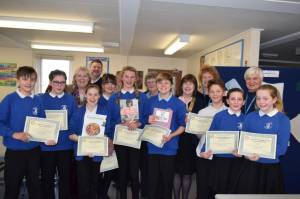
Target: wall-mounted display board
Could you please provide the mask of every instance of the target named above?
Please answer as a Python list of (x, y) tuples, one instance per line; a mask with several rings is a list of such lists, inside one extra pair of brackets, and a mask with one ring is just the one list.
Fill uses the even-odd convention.
[(205, 55), (205, 57), (204, 64), (214, 66), (243, 66), (243, 54), (244, 44), (244, 40), (239, 40), (239, 41), (232, 43), (221, 48), (215, 50)]

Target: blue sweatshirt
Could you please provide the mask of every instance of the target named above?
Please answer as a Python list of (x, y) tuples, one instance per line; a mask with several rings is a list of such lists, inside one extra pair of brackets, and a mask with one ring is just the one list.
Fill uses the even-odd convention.
[(7, 95), (3, 100), (0, 105), (0, 135), (3, 136), (3, 143), (8, 149), (15, 150), (29, 150), (39, 146), (40, 142), (32, 142), (34, 141), (26, 142), (20, 141), (12, 138), (13, 133), (18, 132), (23, 132), (26, 119), (26, 116), (34, 117), (38, 117), (45, 118), (44, 109), (42, 103), (41, 97), (36, 95), (28, 96), (21, 96), (18, 92), (14, 92)]
[[(82, 133), (82, 131), (84, 122), (84, 118), (86, 111), (86, 106), (82, 106), (74, 113), (71, 119), (70, 125), (70, 129), (72, 134), (74, 133), (78, 135), (79, 137)], [(101, 107), (98, 105), (97, 107), (96, 114), (105, 115), (107, 116), (106, 121), (105, 130), (104, 134), (111, 139), (112, 139), (111, 134), (109, 131), (110, 129), (110, 123), (111, 119), (106, 108), (105, 107)], [(73, 148), (75, 156), (75, 159), (78, 161), (83, 159), (83, 156), (77, 156), (77, 142), (73, 142)], [(94, 156), (92, 161), (99, 162), (103, 159), (102, 156)]]
[[(240, 131), (242, 128), (243, 123), (244, 119), (244, 114), (241, 113), (239, 116), (230, 111), (230, 109), (228, 109), (220, 112), (215, 115), (212, 122), (209, 130), (212, 131)], [(231, 154), (214, 154), (215, 157), (222, 157), (235, 158), (235, 156)]]
[(133, 91), (133, 93), (128, 92), (124, 93), (120, 92), (117, 92), (111, 96), (107, 104), (107, 108), (110, 114), (111, 118), (111, 128), (112, 136), (113, 138), (115, 127), (116, 125), (121, 123), (120, 106), (120, 101), (118, 100), (125, 99), (136, 99), (138, 98), (139, 120), (140, 123), (141, 121), (142, 126), (138, 128), (143, 128), (146, 122), (146, 110), (145, 112), (146, 106), (147, 98), (145, 94), (140, 92), (138, 97)]
[[(45, 110), (67, 110), (68, 116), (68, 126), (70, 125), (70, 121), (73, 114), (76, 111), (77, 107), (74, 97), (70, 94), (64, 93), (63, 96), (58, 96), (54, 97), (49, 94), (50, 93), (44, 93), (42, 97), (43, 102)], [(69, 128), (68, 130), (60, 131), (59, 133), (58, 142), (57, 144), (52, 146), (48, 146), (43, 143), (41, 143), (41, 150), (44, 151), (54, 151), (65, 150), (69, 150), (73, 148), (73, 144), (71, 140), (69, 138), (70, 132)]]
[(267, 114), (260, 116), (261, 111), (254, 111), (256, 112), (249, 113), (245, 118), (243, 129), (245, 131), (256, 133), (271, 134), (276, 134), (277, 136), (276, 155), (276, 159), (258, 158), (260, 159), (256, 162), (263, 163), (277, 163), (281, 160), (279, 160), (279, 156), (284, 155), (287, 149), (290, 136), (290, 121), (288, 117), (284, 114), (282, 112), (278, 112), (274, 115)]
[[(171, 123), (170, 127), (171, 133), (177, 130), (180, 126), (185, 127), (186, 106), (182, 101), (177, 98), (173, 96), (166, 100), (164, 99), (160, 99), (160, 95), (158, 95), (150, 98), (148, 102), (147, 109), (147, 118), (151, 115), (153, 114), (154, 108), (166, 109), (170, 109), (173, 111)], [(148, 154), (152, 154), (171, 155), (176, 155), (177, 153), (178, 146), (179, 136), (174, 136), (170, 141), (166, 142), (162, 148), (160, 148), (150, 143), (147, 143), (148, 147)]]

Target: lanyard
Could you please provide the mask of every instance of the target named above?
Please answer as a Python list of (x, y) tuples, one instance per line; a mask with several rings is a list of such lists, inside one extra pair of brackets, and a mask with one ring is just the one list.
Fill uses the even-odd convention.
[(248, 95), (249, 94), (247, 94), (245, 102), (245, 116), (247, 114), (251, 107), (253, 103), (256, 98), (256, 97), (255, 95), (248, 106), (247, 107)]

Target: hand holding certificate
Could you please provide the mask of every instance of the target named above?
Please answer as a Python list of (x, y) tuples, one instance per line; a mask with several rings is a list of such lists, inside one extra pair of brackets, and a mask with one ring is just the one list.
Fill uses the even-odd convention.
[(78, 139), (77, 155), (80, 156), (108, 156), (108, 138), (106, 137), (79, 136)]
[(59, 134), (59, 130), (60, 122), (43, 118), (29, 117), (27, 115), (24, 128), (24, 132), (27, 132), (30, 136), (29, 140), (34, 141), (47, 143), (49, 141), (53, 141), (57, 144)]
[(45, 110), (46, 117), (47, 119), (56, 121), (60, 122), (60, 130), (68, 130), (68, 117), (67, 110)]
[(119, 145), (127, 146), (135, 148), (140, 149), (141, 144), (141, 140), (139, 139), (143, 131), (142, 129), (129, 130), (127, 126), (121, 125), (116, 125), (115, 130), (113, 143)]
[(240, 137), (239, 145), (238, 150), (238, 154), (248, 156), (252, 156), (250, 155), (256, 154), (260, 157), (272, 159), (276, 159), (276, 151), (277, 135), (275, 134), (265, 134), (246, 132), (242, 131)]
[(188, 133), (195, 134), (203, 134), (209, 129), (212, 122), (212, 117), (203, 116), (199, 116), (198, 114), (193, 113), (189, 113), (188, 116), (188, 121), (186, 125), (186, 130), (184, 130)]
[(171, 132), (171, 130), (167, 128), (162, 127), (158, 125), (146, 125), (144, 128), (143, 132), (140, 139), (146, 141), (147, 141), (158, 147), (162, 148), (164, 144), (163, 139), (164, 136), (168, 136)]
[(237, 150), (238, 143), (239, 133), (238, 131), (207, 131), (206, 134), (206, 151), (212, 151), (213, 154), (229, 154), (233, 153), (233, 151)]

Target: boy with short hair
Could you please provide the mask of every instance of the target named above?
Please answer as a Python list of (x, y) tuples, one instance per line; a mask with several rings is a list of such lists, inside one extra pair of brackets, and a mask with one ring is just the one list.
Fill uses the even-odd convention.
[(4, 98), (0, 105), (0, 135), (3, 136), (3, 143), (7, 149), (5, 155), (4, 182), (5, 180), (5, 192), (4, 199), (17, 199), (22, 181), (25, 175), (29, 196), (32, 199), (40, 199), (40, 183), (39, 179), (40, 157), (40, 151), (38, 142), (29, 141), (30, 136), (27, 132), (23, 132), (26, 116), (35, 117), (44, 117), (44, 111), (40, 97), (33, 94), (34, 87), (37, 79), (37, 74), (33, 67), (26, 66), (22, 66), (17, 71), (16, 75), (18, 88), (17, 91), (9, 94)]

